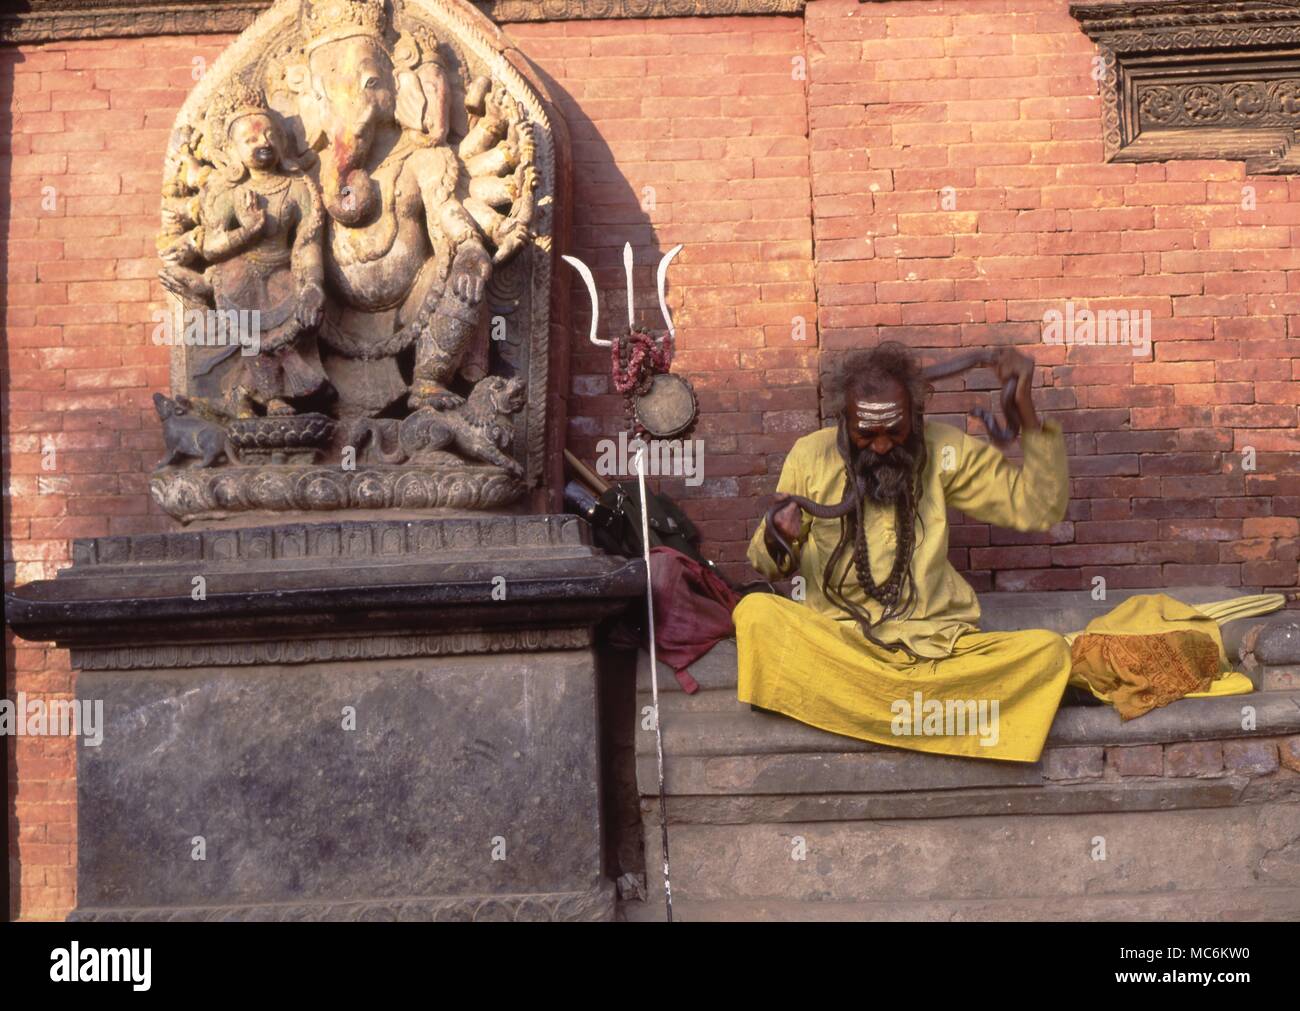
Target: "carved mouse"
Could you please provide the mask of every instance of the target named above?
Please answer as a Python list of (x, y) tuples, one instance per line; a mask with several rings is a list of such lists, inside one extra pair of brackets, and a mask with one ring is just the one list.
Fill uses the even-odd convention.
[(155, 408), (162, 422), (166, 454), (157, 464), (159, 468), (173, 465), (185, 457), (198, 458), (200, 467), (211, 467), (223, 455), (229, 462), (239, 462), (228, 443), (226, 433), (220, 425), (190, 414), (190, 404), (186, 398), (180, 397), (174, 400), (156, 392), (153, 397)]

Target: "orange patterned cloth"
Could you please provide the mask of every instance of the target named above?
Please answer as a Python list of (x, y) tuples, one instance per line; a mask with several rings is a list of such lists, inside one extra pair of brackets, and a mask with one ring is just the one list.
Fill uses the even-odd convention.
[(1163, 633), (1118, 635), (1087, 633), (1080, 634), (1071, 645), (1072, 677), (1085, 679), (1096, 694), (1107, 695), (1123, 720), (1130, 720), (1183, 697), (1191, 692), (1206, 691), (1220, 674), (1219, 644), (1209, 635), (1189, 629)]

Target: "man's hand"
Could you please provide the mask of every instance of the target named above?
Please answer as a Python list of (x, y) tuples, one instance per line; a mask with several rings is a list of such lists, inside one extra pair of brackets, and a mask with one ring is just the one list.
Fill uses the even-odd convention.
[(790, 500), (774, 514), (774, 524), (781, 535), (787, 542), (793, 545), (801, 531), (802, 512), (798, 504)]
[(1013, 377), (1017, 379), (1016, 402), (1022, 422), (1022, 430), (1035, 431), (1041, 427), (1032, 399), (1032, 385), (1035, 363), (1032, 359), (1011, 347), (1003, 348), (994, 366), (995, 373), (1000, 386)]

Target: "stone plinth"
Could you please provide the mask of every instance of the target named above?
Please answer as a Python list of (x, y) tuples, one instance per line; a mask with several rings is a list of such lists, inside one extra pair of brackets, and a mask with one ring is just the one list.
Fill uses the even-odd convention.
[(75, 565), (54, 580), (22, 587), (6, 600), (9, 620), (22, 635), (71, 647), (80, 698), (104, 702), (103, 744), (78, 743), (78, 919), (602, 919), (614, 915), (613, 887), (602, 871), (598, 739), (593, 625), (644, 591), (644, 566), (595, 553), (581, 521), (565, 515), (295, 524), (77, 542)]

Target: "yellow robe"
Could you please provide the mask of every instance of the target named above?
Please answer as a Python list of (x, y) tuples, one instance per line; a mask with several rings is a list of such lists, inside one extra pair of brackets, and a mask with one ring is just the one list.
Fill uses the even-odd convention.
[[(949, 563), (947, 509), (953, 507), (980, 521), (1021, 530), (1045, 530), (1063, 518), (1068, 500), (1068, 478), (1064, 437), (1058, 425), (1050, 420), (1040, 430), (1022, 433), (1024, 467), (1013, 465), (999, 450), (947, 424), (926, 422), (927, 461), (911, 571), (916, 585), (915, 604), (907, 619), (876, 623), (872, 632), (885, 643), (904, 643), (925, 661), (917, 665), (902, 650), (878, 648), (862, 635), (855, 622), (822, 593), (823, 569), (840, 536), (840, 520), (814, 519), (805, 513), (796, 551), (803, 603), (768, 594), (751, 594), (735, 609), (739, 662), (738, 698), (829, 731), (879, 743), (953, 755), (1034, 762), (1040, 753), (1070, 673), (1070, 649), (1061, 635), (1048, 631), (978, 632), (979, 605), (974, 591)], [(829, 504), (841, 501), (846, 483), (832, 428), (801, 438), (788, 455), (776, 490)], [(872, 577), (879, 583), (887, 579), (897, 542), (892, 509), (868, 504), (864, 513)], [(767, 552), (761, 523), (749, 548), (749, 562), (769, 579), (783, 576)], [(843, 582), (845, 595), (875, 619), (881, 611), (851, 576)]]
[[(738, 698), (828, 731), (878, 743), (943, 754), (1020, 761), (1037, 761), (1071, 672), (1070, 644), (1080, 633), (1062, 636), (1049, 630), (978, 632), (979, 606), (973, 590), (948, 562), (947, 507), (954, 507), (978, 520), (1020, 530), (1045, 530), (1064, 516), (1069, 493), (1064, 439), (1058, 425), (1049, 421), (1039, 431), (1022, 433), (1024, 467), (1011, 464), (999, 450), (948, 425), (928, 421), (925, 432), (928, 455), (912, 568), (917, 601), (907, 620), (878, 623), (872, 631), (882, 642), (907, 644), (924, 661), (915, 664), (901, 649), (883, 649), (867, 640), (850, 617), (829, 601), (821, 591), (823, 568), (839, 537), (839, 521), (804, 517), (795, 562), (805, 603), (769, 594), (750, 594), (734, 610), (739, 660)], [(1229, 670), (1217, 623), (1274, 611), (1285, 603), (1281, 594), (1263, 594), (1191, 607), (1163, 594), (1134, 596), (1087, 626), (1087, 632), (1105, 634), (1158, 634), (1178, 629), (1202, 631), (1216, 642), (1225, 673), (1198, 697), (1250, 692), (1250, 680)], [(800, 439), (787, 458), (777, 489), (833, 505), (843, 497), (844, 479), (833, 428)], [(892, 511), (868, 505), (865, 512), (872, 577), (880, 582), (887, 578), (896, 545)], [(761, 523), (748, 549), (751, 564), (769, 578), (794, 574), (794, 567), (781, 573), (766, 551)], [(845, 594), (874, 618), (881, 612), (852, 576), (843, 583)]]

